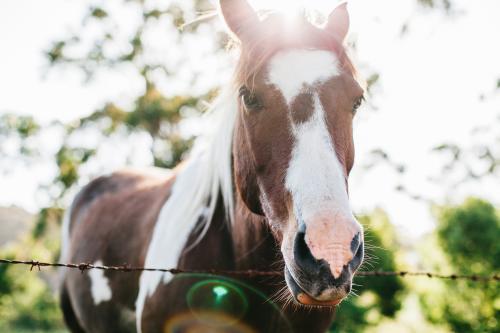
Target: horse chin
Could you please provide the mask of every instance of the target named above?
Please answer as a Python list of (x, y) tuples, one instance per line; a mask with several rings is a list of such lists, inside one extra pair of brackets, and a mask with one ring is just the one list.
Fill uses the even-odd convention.
[(343, 301), (344, 297), (337, 298), (329, 300), (318, 300), (311, 296), (301, 287), (299, 285), (294, 278), (287, 267), (285, 265), (285, 279), (289, 289), (295, 301), (299, 304), (304, 306), (321, 307), (333, 307), (338, 305)]

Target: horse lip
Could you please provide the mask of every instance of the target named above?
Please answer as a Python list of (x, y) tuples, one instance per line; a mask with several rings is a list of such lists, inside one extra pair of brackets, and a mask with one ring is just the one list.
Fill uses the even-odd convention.
[(313, 306), (333, 307), (341, 303), (343, 298), (333, 300), (321, 301), (317, 300), (306, 292), (299, 285), (294, 278), (287, 267), (285, 267), (285, 276), (287, 277), (287, 281), (292, 294), (295, 300), (302, 305)]
[(305, 305), (321, 306), (330, 307), (335, 306), (341, 303), (343, 299), (338, 299), (326, 301), (319, 301), (311, 297), (307, 294), (305, 292), (303, 293), (299, 293), (297, 296), (297, 301), (302, 304)]

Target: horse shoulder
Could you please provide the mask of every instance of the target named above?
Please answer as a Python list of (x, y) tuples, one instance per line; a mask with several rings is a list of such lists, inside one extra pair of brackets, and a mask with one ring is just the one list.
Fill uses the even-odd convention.
[[(156, 169), (124, 169), (105, 176), (100, 176), (88, 183), (76, 196), (69, 213), (67, 238), (68, 255), (67, 260), (71, 262), (85, 262), (105, 266), (127, 264), (131, 266), (143, 266), (148, 244), (161, 207), (168, 198), (175, 178), (175, 173)], [(75, 316), (83, 327), (91, 331), (106, 332), (111, 330), (128, 331), (129, 327), (134, 328), (134, 305), (138, 288), (139, 272), (121, 273), (92, 270), (82, 273), (75, 271), (66, 271), (64, 278), (63, 288), (71, 302)], [(120, 326), (106, 319), (109, 316), (122, 318)]]

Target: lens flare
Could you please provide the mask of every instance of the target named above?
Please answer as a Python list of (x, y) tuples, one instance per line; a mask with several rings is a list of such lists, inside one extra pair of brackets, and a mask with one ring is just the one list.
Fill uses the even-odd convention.
[[(179, 274), (169, 283), (177, 292), (184, 293), (184, 300), (180, 299), (179, 312), (166, 314), (163, 329), (163, 333), (189, 333), (193, 332), (222, 333), (253, 333), (260, 332), (267, 328), (272, 327), (275, 332), (291, 332), (292, 328), (288, 320), (281, 311), (280, 307), (271, 301), (268, 296), (251, 285), (236, 279), (208, 274)], [(263, 318), (264, 320), (256, 320), (256, 318)]]
[[(201, 332), (214, 333), (257, 333), (256, 331), (245, 324), (241, 322), (235, 322), (233, 318), (227, 315), (213, 312), (199, 312), (196, 317), (193, 313), (189, 312), (180, 314), (170, 319), (166, 324), (163, 333), (197, 333)], [(233, 324), (227, 325), (228, 322), (233, 322)]]
[(304, 11), (316, 11), (324, 14), (328, 14), (337, 4), (341, 2), (340, 0), (335, 1), (313, 0), (298, 0), (294, 1), (284, 0), (250, 0), (251, 5), (256, 9), (269, 9), (278, 11), (284, 14), (289, 16), (293, 16), (300, 12)]
[(245, 315), (248, 309), (248, 302), (245, 295), (239, 287), (229, 282), (215, 279), (198, 282), (191, 287), (188, 292), (186, 297), (189, 308), (195, 316), (199, 315), (200, 320), (206, 317), (206, 314), (212, 312), (224, 314), (233, 319), (231, 322), (225, 322), (224, 325), (230, 325), (235, 323)]

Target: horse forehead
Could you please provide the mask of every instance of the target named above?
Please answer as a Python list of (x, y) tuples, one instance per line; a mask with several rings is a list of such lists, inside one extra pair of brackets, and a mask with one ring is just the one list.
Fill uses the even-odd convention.
[(288, 104), (299, 94), (303, 87), (324, 82), (335, 76), (340, 75), (340, 70), (339, 61), (335, 53), (329, 51), (321, 50), (293, 49), (279, 52), (271, 58), (267, 70), (267, 82), (275, 86), (280, 90)]

